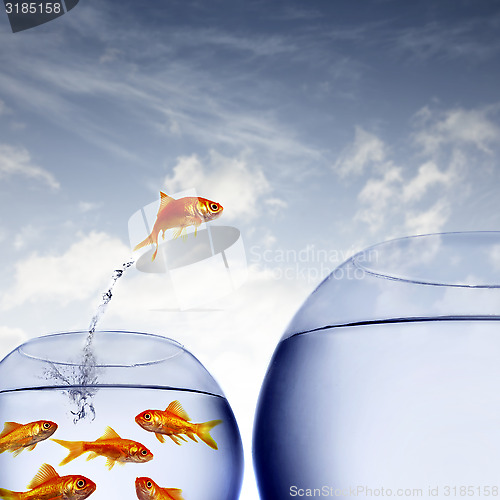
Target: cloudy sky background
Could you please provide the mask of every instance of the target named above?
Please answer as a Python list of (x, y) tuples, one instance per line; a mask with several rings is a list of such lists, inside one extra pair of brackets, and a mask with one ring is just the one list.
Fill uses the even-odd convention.
[(357, 250), (392, 237), (439, 231), (495, 230), (500, 228), (500, 2), (496, 0), (456, 0), (401, 2), (393, 0), (352, 1), (181, 1), (149, 2), (81, 0), (77, 8), (53, 22), (12, 35), (5, 12), (0, 12), (0, 214), (0, 356), (31, 336), (86, 327), (115, 268), (131, 255), (127, 219), (141, 207), (157, 200), (160, 188), (171, 194), (193, 187), (202, 196), (218, 201), (226, 208), (218, 223), (235, 226), (241, 231), (248, 259), (248, 281), (234, 294), (195, 311), (179, 311), (173, 294), (160, 277), (131, 269), (118, 284), (101, 328), (156, 332), (181, 341), (213, 373), (233, 406), (245, 442), (247, 467), (242, 500), (257, 498), (251, 467), (251, 426), (259, 388), (272, 352), (293, 313), (326, 273)]

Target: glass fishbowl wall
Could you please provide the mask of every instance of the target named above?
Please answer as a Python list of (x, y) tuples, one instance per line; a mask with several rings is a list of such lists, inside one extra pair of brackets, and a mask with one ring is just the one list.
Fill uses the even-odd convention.
[(401, 496), (436, 498), (465, 495), (492, 496), (499, 494), (497, 479), (500, 466), (500, 274), (500, 233), (461, 233), (423, 236), (396, 240), (370, 248), (347, 261), (322, 283), (299, 310), (276, 349), (261, 390), (254, 428), (254, 463), (262, 500), (278, 500), (304, 496), (367, 498), (378, 496)]

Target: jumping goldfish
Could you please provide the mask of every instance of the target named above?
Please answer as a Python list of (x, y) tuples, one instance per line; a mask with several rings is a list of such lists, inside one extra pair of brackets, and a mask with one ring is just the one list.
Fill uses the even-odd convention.
[(106, 465), (110, 471), (116, 463), (123, 464), (127, 462), (140, 463), (148, 462), (153, 459), (153, 454), (142, 444), (131, 440), (123, 439), (110, 427), (107, 427), (104, 435), (95, 441), (91, 442), (79, 441), (66, 441), (55, 439), (51, 440), (65, 447), (69, 450), (69, 454), (60, 464), (60, 466), (64, 465), (86, 452), (90, 452), (86, 460), (95, 459), (98, 455), (107, 457)]
[(161, 198), (160, 205), (154, 225), (150, 235), (135, 247), (134, 251), (151, 244), (156, 244), (156, 249), (152, 257), (153, 262), (155, 260), (158, 249), (158, 239), (160, 231), (164, 240), (166, 230), (173, 228), (178, 228), (174, 235), (174, 240), (182, 235), (186, 227), (193, 225), (195, 226), (195, 237), (198, 226), (202, 223), (210, 221), (220, 216), (223, 211), (223, 207), (218, 203), (204, 198), (194, 197), (184, 197), (177, 200), (160, 191)]
[(179, 401), (172, 401), (168, 406), (165, 411), (157, 410), (146, 410), (142, 412), (135, 417), (135, 421), (144, 429), (151, 432), (154, 432), (158, 440), (163, 443), (165, 440), (163, 435), (167, 435), (178, 445), (182, 444), (179, 439), (187, 441), (181, 434), (184, 434), (197, 443), (196, 435), (209, 446), (214, 449), (218, 449), (217, 445), (209, 433), (212, 428), (222, 422), (222, 420), (213, 420), (208, 422), (196, 424), (189, 422), (190, 418), (182, 407)]
[(0, 436), (0, 453), (7, 451), (11, 452), (16, 456), (25, 448), (29, 451), (33, 450), (39, 442), (48, 438), (56, 431), (58, 427), (56, 423), (46, 420), (40, 420), (23, 425), (15, 422), (6, 422), (3, 430)]
[(43, 464), (33, 479), (27, 487), (30, 490), (26, 492), (17, 492), (4, 489), (0, 489), (0, 498), (9, 500), (83, 500), (93, 493), (96, 489), (96, 484), (86, 477), (79, 475), (70, 475), (61, 477), (50, 464)]
[(184, 500), (182, 496), (181, 497), (182, 490), (177, 488), (163, 488), (158, 486), (151, 478), (145, 477), (138, 477), (135, 482), (137, 496), (139, 500)]

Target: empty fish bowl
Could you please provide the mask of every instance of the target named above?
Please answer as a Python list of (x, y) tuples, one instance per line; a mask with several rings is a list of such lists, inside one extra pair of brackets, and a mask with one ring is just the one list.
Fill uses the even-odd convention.
[(18, 498), (8, 492), (30, 492), (29, 498), (114, 499), (234, 500), (238, 498), (242, 480), (243, 460), (241, 439), (233, 413), (219, 386), (197, 359), (176, 342), (160, 336), (127, 332), (97, 331), (92, 338), (87, 332), (64, 333), (36, 338), (25, 343), (6, 356), (0, 365), (0, 498)]
[(310, 496), (360, 498), (379, 496), (438, 498), (499, 495), (500, 437), (500, 232), (480, 232), (425, 235), (395, 240), (377, 245), (355, 255), (330, 274), (310, 296), (296, 314), (274, 353), (261, 390), (255, 421), (253, 446), (254, 464), (262, 500), (276, 500)]

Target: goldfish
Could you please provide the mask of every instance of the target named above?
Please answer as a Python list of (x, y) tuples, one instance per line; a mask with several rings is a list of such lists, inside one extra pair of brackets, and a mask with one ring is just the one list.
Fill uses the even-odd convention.
[(196, 436), (197, 436), (210, 447), (216, 450), (218, 449), (217, 445), (209, 433), (212, 428), (222, 422), (222, 420), (214, 420), (203, 423), (191, 423), (189, 417), (181, 405), (179, 401), (175, 400), (170, 403), (165, 411), (157, 410), (146, 410), (134, 417), (137, 424), (147, 431), (154, 432), (158, 440), (162, 443), (165, 441), (163, 435), (167, 435), (178, 445), (182, 444), (179, 440), (188, 441), (181, 435), (184, 434), (197, 443)]
[(165, 237), (165, 231), (173, 228), (177, 228), (173, 236), (175, 240), (184, 233), (187, 226), (195, 225), (195, 237), (199, 224), (213, 220), (222, 215), (223, 207), (218, 203), (204, 198), (194, 197), (186, 197), (175, 199), (160, 191), (161, 199), (157, 217), (150, 235), (143, 241), (134, 247), (134, 251), (151, 244), (156, 244), (156, 249), (152, 257), (153, 262), (156, 257), (158, 249), (158, 241), (159, 233), (162, 232), (163, 240)]
[(137, 496), (139, 500), (184, 500), (182, 496), (181, 497), (182, 490), (177, 488), (163, 488), (158, 486), (151, 478), (145, 477), (137, 477), (135, 483)]
[(7, 451), (12, 452), (15, 457), (25, 448), (29, 451), (33, 450), (39, 442), (48, 438), (56, 431), (58, 427), (56, 423), (46, 420), (41, 420), (22, 425), (15, 422), (5, 422), (3, 431), (0, 435), (0, 453)]
[(107, 427), (103, 436), (92, 442), (80, 441), (66, 441), (55, 439), (51, 440), (65, 447), (69, 450), (69, 455), (60, 463), (60, 467), (68, 463), (86, 452), (90, 452), (87, 458), (88, 461), (99, 456), (104, 456), (107, 458), (106, 465), (110, 471), (116, 463), (123, 465), (127, 462), (138, 463), (142, 463), (147, 462), (153, 459), (153, 455), (150, 450), (140, 443), (130, 440), (121, 438), (111, 427)]
[(51, 465), (45, 463), (40, 468), (38, 472), (27, 487), (30, 490), (26, 492), (17, 492), (0, 488), (0, 498), (9, 500), (83, 500), (93, 493), (96, 489), (96, 484), (86, 477), (79, 475), (69, 475), (61, 477)]

